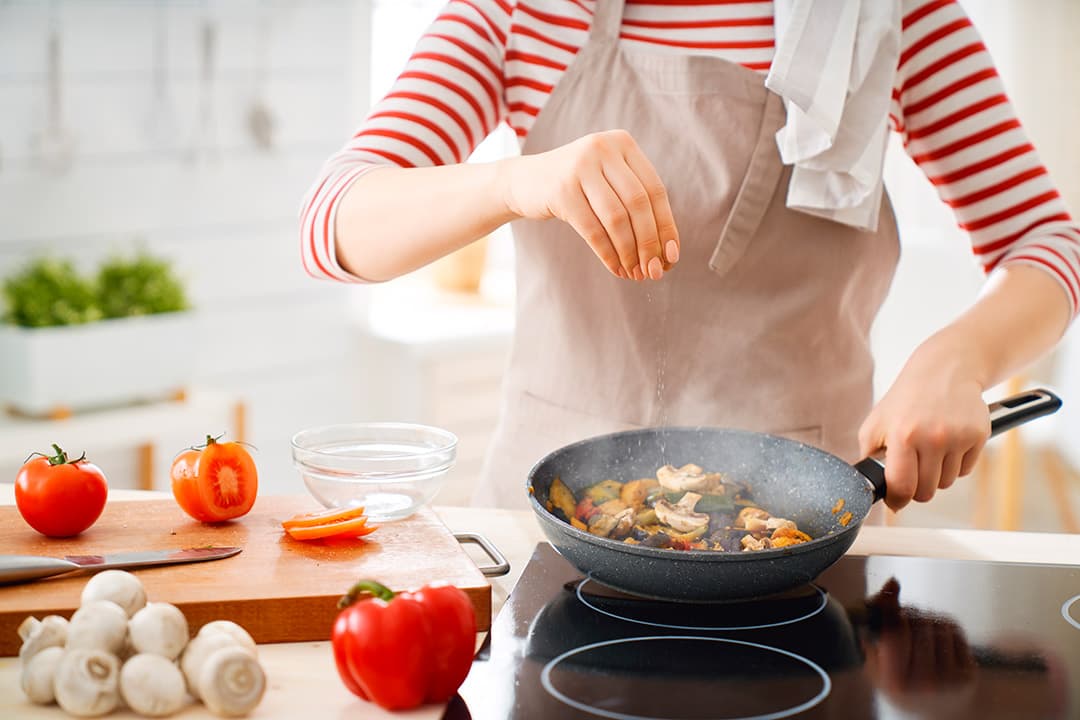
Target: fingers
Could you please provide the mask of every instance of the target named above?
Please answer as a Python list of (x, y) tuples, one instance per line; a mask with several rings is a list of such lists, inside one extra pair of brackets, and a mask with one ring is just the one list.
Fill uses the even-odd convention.
[(908, 504), (915, 495), (918, 485), (918, 479), (919, 467), (918, 456), (913, 446), (897, 438), (887, 442), (887, 452), (885, 469), (887, 490), (886, 505), (896, 513)]
[(625, 162), (619, 162), (612, 167), (604, 166), (604, 177), (615, 192), (629, 216), (633, 236), (632, 240), (636, 245), (636, 253), (632, 268), (640, 268), (643, 275), (647, 275), (654, 280), (660, 280), (663, 274), (661, 245), (651, 199), (641, 180)]
[(559, 189), (553, 200), (548, 201), (548, 215), (563, 219), (578, 231), (610, 271), (620, 277), (659, 280), (680, 255), (680, 243), (666, 189), (654, 167), (627, 132), (618, 130), (588, 135), (547, 156), (546, 161), (560, 167)]
[(936, 664), (935, 639), (937, 634), (934, 626), (931, 621), (917, 617), (912, 619), (911, 642), (907, 672), (904, 678), (904, 689), (909, 692), (916, 691), (926, 691), (933, 688), (941, 670)]
[(633, 276), (638, 269), (637, 241), (629, 212), (623, 200), (613, 188), (602, 171), (587, 173), (581, 180), (581, 187), (595, 216), (601, 223), (610, 243), (614, 248), (618, 256), (620, 266), (628, 275)]
[(964, 680), (969, 679), (974, 672), (977, 663), (970, 646), (963, 632), (958, 628), (954, 635), (952, 655), (960, 676)]
[(621, 260), (610, 240), (606, 230), (594, 212), (582, 188), (576, 185), (563, 194), (561, 201), (563, 208), (563, 218), (586, 242), (604, 265), (612, 274), (624, 279), (629, 277), (622, 265)]
[(939, 443), (925, 443), (915, 451), (918, 457), (918, 475), (913, 499), (918, 502), (927, 502), (933, 498), (941, 479), (942, 468), (945, 455), (944, 451)]
[(935, 622), (931, 620), (934, 624), (933, 652), (935, 673), (928, 677), (928, 689), (936, 689), (954, 684), (960, 675), (955, 654), (955, 636), (958, 631), (956, 627), (944, 622)]
[[(975, 431), (963, 431), (949, 432), (940, 429), (932, 431), (918, 431), (896, 432), (887, 439), (886, 478), (888, 489), (887, 505), (896, 512), (913, 500), (920, 503), (930, 501), (939, 489), (944, 490), (952, 486), (958, 478), (969, 473), (973, 467), (985, 443), (985, 439)], [(860, 431), (860, 447), (868, 455), (875, 450), (872, 430)]]
[[(648, 196), (656, 225), (659, 249), (663, 252), (661, 256), (669, 265), (678, 262), (681, 247), (677, 228), (669, 200), (666, 188), (654, 167), (635, 142), (631, 139), (623, 154), (626, 164), (640, 181)], [(653, 257), (650, 253), (639, 252), (642, 266), (647, 267)]]
[(945, 456), (941, 466), (938, 487), (943, 490), (947, 489), (953, 485), (959, 476), (963, 460), (966, 455), (962, 452), (949, 452)]
[(980, 436), (980, 438), (973, 447), (972, 447), (964, 454), (959, 472), (960, 477), (966, 476), (973, 471), (987, 440), (987, 436)]
[(912, 628), (908, 618), (901, 613), (887, 631), (883, 631), (879, 641), (878, 661), (883, 687), (895, 693), (903, 693), (908, 686), (913, 655)]

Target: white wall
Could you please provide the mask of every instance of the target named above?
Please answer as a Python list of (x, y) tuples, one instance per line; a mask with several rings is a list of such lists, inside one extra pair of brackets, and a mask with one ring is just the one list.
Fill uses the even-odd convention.
[[(197, 337), (176, 339), (199, 346), (197, 384), (237, 392), (249, 402), (249, 438), (258, 448), (264, 486), (274, 491), (300, 490), (289, 462), (288, 436), (307, 425), (351, 419), (363, 410), (347, 288), (310, 280), (301, 270), (297, 240), (297, 214), (301, 198), (325, 158), (342, 143), (368, 105), (371, 6), (369, 0), (230, 0), (138, 2), (134, 0), (3, 0), (0, 11), (0, 277), (44, 251), (72, 257), (87, 266), (108, 253), (144, 243), (153, 252), (173, 259), (188, 285), (203, 328)], [(48, 39), (54, 30), (60, 39), (60, 130), (65, 143), (50, 142)], [(275, 131), (270, 149), (259, 147), (249, 129), (248, 116), (257, 96), (271, 109)], [(131, 485), (134, 467), (127, 454), (98, 458), (117, 486)], [(203, 32), (209, 22), (216, 32), (210, 82), (205, 82)], [(70, 147), (66, 164), (47, 148)], [(180, 449), (198, 438), (165, 439)], [(0, 468), (0, 481), (14, 478), (14, 468)], [(164, 457), (157, 481), (165, 482), (168, 457)]]

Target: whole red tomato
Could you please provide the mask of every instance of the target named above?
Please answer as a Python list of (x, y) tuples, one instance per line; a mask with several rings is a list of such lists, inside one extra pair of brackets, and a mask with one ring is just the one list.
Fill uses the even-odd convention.
[[(396, 594), (374, 581), (362, 581), (354, 586), (339, 604), (343, 609), (336, 619), (332, 634), (335, 662), (342, 681), (351, 692), (388, 710), (410, 709), (427, 702), (441, 703), (449, 700), (464, 681), (471, 667), (475, 646), (476, 627), (472, 603), (461, 589), (448, 585), (427, 586), (416, 591)], [(362, 593), (370, 593), (373, 598), (357, 600)]]
[(256, 499), (258, 484), (256, 465), (243, 445), (233, 442), (220, 442), (208, 435), (205, 445), (184, 450), (173, 461), (170, 472), (173, 494), (180, 507), (192, 517), (203, 522), (220, 522), (240, 517), (250, 511)]
[(20, 514), (33, 529), (49, 537), (68, 537), (77, 535), (91, 526), (100, 516), (107, 501), (107, 481), (102, 471), (83, 457), (69, 461), (67, 454), (56, 444), (52, 444), (55, 454), (51, 456), (37, 453), (20, 468), (15, 483), (15, 501)]

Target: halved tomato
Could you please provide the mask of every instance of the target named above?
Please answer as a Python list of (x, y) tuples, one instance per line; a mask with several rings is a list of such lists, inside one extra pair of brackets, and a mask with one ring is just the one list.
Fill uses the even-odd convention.
[(251, 510), (257, 495), (258, 483), (256, 466), (248, 451), (240, 444), (233, 442), (220, 442), (208, 435), (205, 446), (187, 449), (174, 459), (170, 472), (173, 494), (181, 508), (195, 519), (204, 522), (220, 522), (240, 517)]

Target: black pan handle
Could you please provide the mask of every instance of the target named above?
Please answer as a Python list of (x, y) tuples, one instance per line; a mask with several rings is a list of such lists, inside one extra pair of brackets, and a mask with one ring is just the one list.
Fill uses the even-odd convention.
[(1042, 388), (1022, 392), (993, 403), (989, 405), (991, 424), (991, 437), (1014, 428), (1036, 418), (1055, 413), (1062, 405), (1062, 400), (1056, 395), (1048, 390)]
[[(1012, 395), (988, 405), (991, 423), (990, 438), (1037, 418), (1055, 413), (1063, 404), (1058, 396), (1046, 389), (1039, 388)], [(884, 499), (887, 491), (884, 464), (876, 455), (864, 459), (855, 464), (855, 468), (867, 478), (873, 488), (873, 498), (874, 502)]]

